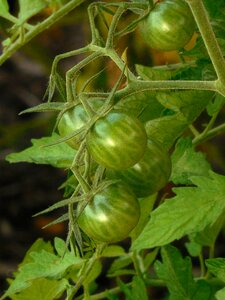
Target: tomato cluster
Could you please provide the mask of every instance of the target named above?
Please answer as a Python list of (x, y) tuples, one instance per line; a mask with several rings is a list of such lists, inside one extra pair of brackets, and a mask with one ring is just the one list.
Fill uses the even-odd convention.
[[(147, 135), (144, 124), (137, 118), (129, 114), (126, 107), (126, 111), (115, 109), (106, 114), (99, 116), (92, 126), (85, 137), (86, 149), (95, 162), (105, 168), (106, 172), (102, 180), (116, 179), (115, 183), (100, 191), (89, 201), (85, 208), (81, 205), (77, 207), (79, 216), (78, 223), (81, 229), (91, 238), (97, 242), (116, 242), (125, 239), (138, 222), (140, 213), (139, 201), (143, 198), (157, 192), (164, 187), (170, 178), (171, 170), (171, 162), (169, 154), (156, 142)], [(194, 34), (195, 22), (189, 7), (184, 0), (162, 0), (157, 1), (147, 17), (140, 24), (142, 34), (146, 42), (153, 48), (164, 51), (177, 50), (185, 46)], [(58, 124), (59, 134), (64, 137), (70, 135), (83, 126), (90, 120), (82, 105), (79, 104), (64, 113)], [(79, 148), (81, 136), (77, 135), (69, 140), (68, 144), (75, 149)], [(102, 101), (95, 101), (92, 108), (98, 110), (102, 105)]]
[[(112, 110), (108, 114), (98, 118), (98, 119), (90, 129), (86, 139), (87, 150), (90, 154), (94, 161), (106, 168), (106, 179), (117, 179), (118, 183), (113, 184), (95, 195), (82, 212), (81, 205), (77, 205), (79, 214), (78, 223), (81, 229), (91, 238), (97, 242), (116, 242), (122, 240), (128, 236), (132, 229), (136, 226), (139, 219), (140, 211), (138, 198), (144, 197), (152, 194), (158, 191), (165, 186), (169, 178), (171, 169), (171, 164), (169, 156), (158, 144), (148, 138), (144, 125), (136, 118), (121, 110)], [(83, 107), (80, 103), (72, 109), (64, 113), (58, 125), (59, 133), (63, 136), (69, 135), (74, 131), (84, 126), (89, 119)], [(77, 136), (68, 142), (70, 146), (77, 149), (80, 142)]]
[(184, 0), (163, 0), (157, 2), (155, 6), (150, 12), (148, 16), (141, 22), (140, 27), (142, 35), (144, 39), (147, 44), (154, 49), (165, 51), (177, 50), (184, 47), (190, 40), (193, 35), (195, 28), (195, 21), (188, 5)]

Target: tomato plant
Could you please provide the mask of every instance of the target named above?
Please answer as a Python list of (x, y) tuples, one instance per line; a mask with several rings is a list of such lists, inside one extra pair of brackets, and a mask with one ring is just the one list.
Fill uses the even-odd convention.
[(186, 2), (183, 0), (164, 0), (156, 3), (154, 8), (150, 12), (148, 16), (141, 22), (141, 32), (146, 43), (150, 45), (154, 49), (165, 51), (177, 50), (185, 46), (190, 40), (193, 35), (195, 28), (195, 22), (190, 9)]
[(90, 237), (96, 241), (101, 242), (113, 243), (125, 239), (136, 225), (139, 219), (140, 211), (139, 204), (136, 198), (131, 190), (125, 185), (118, 183), (110, 186), (101, 192), (95, 195), (93, 199), (88, 203), (84, 210), (78, 218), (78, 223), (82, 230)]
[(137, 118), (131, 117), (125, 113), (117, 111), (113, 111), (98, 120), (91, 129), (87, 137), (87, 147), (94, 160), (105, 167), (117, 170), (118, 169), (125, 169), (135, 164), (143, 156), (146, 149), (147, 141), (147, 137), (145, 129), (142, 123)]
[(116, 178), (121, 178), (125, 183), (129, 185), (134, 192), (138, 198), (145, 197), (154, 193), (158, 191), (166, 185), (169, 179), (171, 172), (171, 161), (168, 153), (158, 144), (152, 140), (148, 140), (148, 145), (145, 153), (142, 159), (133, 166), (132, 167), (122, 171), (118, 171), (113, 174)]
[[(13, 1), (0, 1), (0, 30), (6, 37), (1, 46), (4, 50), (0, 56), (0, 64), (39, 33), (76, 8), (76, 12), (58, 26), (68, 26), (68, 22), (82, 22), (82, 43), (68, 52), (57, 55), (53, 61), (46, 94), (47, 100), (22, 112), (52, 112), (56, 114), (54, 127), (50, 116), (49, 125), (59, 130), (46, 137), (32, 140), (32, 145), (25, 150), (7, 155), (8, 162), (29, 162), (57, 167), (65, 178), (60, 187), (64, 191), (62, 198), (54, 203), (36, 214), (36, 217), (64, 208), (54, 220), (51, 216), (46, 227), (61, 224), (67, 227), (64, 233), (65, 241), (56, 237), (52, 243), (39, 239), (31, 246), (19, 268), (8, 281), (9, 287), (0, 299), (38, 299), (55, 300), (63, 297), (67, 300), (90, 299), (161, 299), (220, 300), (225, 299), (224, 253), (225, 205), (225, 161), (223, 148), (225, 91), (225, 43), (224, 0), (160, 0), (126, 1), (40, 0), (19, 0), (14, 8)], [(197, 42), (192, 49), (185, 47), (196, 29)], [(105, 290), (97, 278), (105, 280), (117, 279), (107, 283), (109, 290)], [(58, 42), (60, 31), (70, 36), (70, 30), (56, 30), (55, 36)], [(162, 51), (179, 50), (168, 54), (150, 50), (148, 46)], [(85, 31), (92, 38), (86, 46)], [(21, 63), (21, 54), (10, 64), (9, 72), (19, 57)], [(71, 59), (71, 63), (60, 64), (63, 59)], [(6, 244), (11, 233), (5, 230)], [(15, 194), (5, 188), (2, 194)], [(41, 51), (31, 56), (40, 58)], [(158, 192), (164, 187), (167, 193)], [(90, 30), (86, 30), (88, 18)], [(6, 136), (11, 138), (7, 127)], [(139, 35), (140, 25), (143, 39)], [(176, 241), (177, 248), (171, 246)], [(124, 274), (127, 282), (122, 282)], [(76, 35), (80, 33), (76, 26)], [(183, 258), (182, 253), (189, 257)]]

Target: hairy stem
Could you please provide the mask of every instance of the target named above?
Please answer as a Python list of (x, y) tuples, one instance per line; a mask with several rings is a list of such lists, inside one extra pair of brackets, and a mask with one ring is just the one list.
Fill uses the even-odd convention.
[(160, 91), (167, 90), (200, 90), (217, 91), (215, 84), (215, 81), (179, 81), (175, 80), (167, 81), (144, 81), (136, 80), (134, 81), (133, 81), (127, 86), (116, 93), (115, 98), (115, 102), (117, 102), (121, 99), (141, 92), (155, 90), (162, 90)]
[(222, 52), (219, 46), (212, 28), (207, 12), (203, 3), (202, 0), (186, 0), (189, 5), (191, 9), (197, 24), (200, 32), (203, 39), (209, 55), (211, 59), (219, 80), (224, 87), (225, 85), (225, 60), (224, 60)]
[(21, 40), (19, 39), (8, 48), (0, 57), (0, 66), (19, 49), (27, 43), (36, 36), (51, 26), (58, 21), (67, 14), (82, 3), (86, 1), (84, 0), (71, 0), (70, 2), (54, 13), (42, 22), (37, 25), (32, 29), (25, 34), (24, 37), (23, 42), (19, 41)]
[(108, 36), (106, 44), (106, 48), (113, 48), (113, 40), (115, 33), (116, 27), (118, 23), (120, 18), (122, 15), (124, 11), (123, 7), (119, 7), (113, 17), (113, 19), (109, 29)]

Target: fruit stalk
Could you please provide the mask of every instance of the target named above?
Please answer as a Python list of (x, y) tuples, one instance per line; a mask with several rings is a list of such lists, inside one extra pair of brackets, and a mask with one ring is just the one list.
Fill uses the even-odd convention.
[(189, 5), (191, 9), (200, 32), (204, 42), (209, 55), (211, 59), (219, 80), (222, 85), (225, 86), (225, 62), (220, 48), (215, 35), (212, 28), (206, 9), (202, 1), (203, 0), (186, 0), (186, 1)]

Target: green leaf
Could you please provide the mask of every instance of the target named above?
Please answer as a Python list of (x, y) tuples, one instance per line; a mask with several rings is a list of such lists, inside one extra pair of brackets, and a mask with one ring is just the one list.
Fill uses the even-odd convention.
[(143, 92), (138, 94), (138, 98), (136, 94), (128, 96), (117, 103), (115, 107), (117, 109), (122, 109), (132, 115), (139, 118), (142, 122), (145, 122), (149, 120), (157, 118), (161, 116), (163, 111), (165, 108), (157, 101), (155, 92), (151, 92), (147, 91), (149, 92)]
[(9, 12), (9, 8), (8, 1), (6, 0), (0, 0), (0, 15), (2, 16), (5, 14), (3, 13), (8, 13)]
[(57, 237), (54, 240), (54, 247), (58, 255), (61, 257), (66, 253), (64, 252), (68, 252), (68, 251), (65, 241)]
[(47, 146), (51, 143), (55, 142), (60, 138), (58, 134), (54, 133), (49, 137), (43, 137), (39, 139), (32, 139), (31, 141), (33, 145), (30, 147), (20, 152), (7, 155), (6, 160), (11, 163), (26, 162), (40, 164), (48, 164), (60, 168), (66, 168), (70, 167), (74, 158), (76, 151), (66, 144), (65, 142), (56, 144), (52, 146)]
[(216, 222), (207, 226), (206, 227), (203, 231), (192, 234), (190, 236), (191, 241), (197, 243), (202, 246), (209, 246), (209, 247), (214, 245), (217, 238), (224, 224), (225, 218), (224, 213), (222, 212), (220, 217), (216, 220)]
[(69, 220), (69, 216), (67, 212), (66, 214), (61, 215), (60, 217), (56, 219), (51, 222), (48, 223), (48, 224), (43, 227), (44, 228), (50, 227), (50, 226), (58, 224), (66, 221)]
[(120, 270), (123, 269), (128, 266), (132, 263), (132, 260), (130, 256), (123, 256), (119, 258), (114, 260), (110, 267), (108, 271), (107, 276), (115, 276), (114, 273)]
[(217, 17), (223, 14), (221, 13), (224, 12), (224, 0), (218, 0), (213, 2), (210, 0), (204, 0), (204, 5), (205, 5), (207, 10), (211, 17)]
[(176, 91), (164, 93), (161, 92), (157, 94), (157, 98), (160, 103), (167, 108), (168, 108), (176, 112), (180, 112), (186, 119), (189, 124), (193, 122), (206, 107), (214, 94), (214, 93), (206, 91), (195, 91), (191, 90), (193, 91)]
[(192, 144), (192, 140), (189, 138), (182, 138), (177, 142), (175, 150), (172, 155), (172, 169), (171, 180), (176, 184), (191, 184), (191, 180), (189, 178), (193, 176), (207, 176), (210, 169), (210, 164), (206, 161), (204, 153), (199, 152), (195, 152), (194, 146)]
[(48, 252), (44, 250), (39, 251), (41, 252), (31, 252), (30, 256), (32, 260), (21, 267), (15, 278), (12, 282), (9, 288), (4, 295), (4, 297), (10, 296), (29, 288), (34, 280), (43, 278), (52, 279), (61, 279), (64, 275), (68, 268), (72, 267), (80, 269), (84, 261), (80, 258), (75, 256), (74, 253), (69, 252), (65, 253), (65, 257), (60, 257), (52, 253)]
[(131, 232), (129, 236), (134, 240), (139, 236), (144, 227), (147, 223), (150, 217), (150, 214), (152, 210), (157, 197), (157, 192), (156, 194), (150, 195), (150, 196), (145, 198), (139, 199), (140, 209), (140, 217), (137, 225), (136, 226)]
[(10, 21), (14, 22), (14, 18), (9, 12), (9, 8), (8, 1), (6, 0), (0, 0), (0, 16)]
[(191, 261), (189, 257), (183, 259), (179, 251), (174, 247), (169, 245), (161, 248), (162, 263), (156, 260), (155, 267), (155, 271), (159, 278), (163, 280), (166, 284), (170, 294), (170, 299), (177, 300), (206, 300), (210, 299), (211, 294), (211, 290), (209, 285), (204, 281), (194, 282), (192, 274), (192, 268)]
[(66, 107), (65, 103), (59, 102), (49, 102), (45, 103), (42, 103), (38, 105), (27, 109), (21, 112), (20, 111), (20, 115), (25, 113), (40, 112), (54, 112), (54, 111), (58, 112), (65, 109)]
[(225, 38), (225, 27), (224, 14), (225, 16), (224, 11), (222, 17), (223, 18), (219, 17), (215, 18), (213, 21), (212, 26), (213, 24), (213, 29), (216, 36), (218, 38), (218, 42), (220, 42), (219, 40)]
[(207, 113), (210, 115), (208, 116), (212, 116), (218, 113), (221, 109), (225, 102), (225, 97), (221, 96), (223, 95), (217, 94), (215, 98), (216, 99), (214, 99), (208, 104), (207, 109)]
[(155, 248), (154, 250), (148, 253), (147, 254), (144, 258), (144, 265), (146, 270), (150, 267), (156, 258), (158, 254), (159, 250), (159, 248)]
[(96, 279), (101, 273), (102, 269), (102, 265), (100, 261), (98, 259), (94, 264), (91, 270), (86, 277), (83, 283), (84, 285), (88, 285)]
[(187, 70), (191, 67), (192, 63), (188, 64), (185, 64), (179, 63), (177, 64), (165, 65), (152, 67), (140, 65), (135, 65), (138, 75), (141, 76), (142, 79), (147, 80), (164, 80), (173, 79), (173, 77), (177, 75), (182, 71)]
[(133, 297), (132, 300), (148, 300), (148, 296), (146, 287), (144, 281), (139, 277), (135, 276), (133, 280), (132, 281), (132, 285), (131, 289)]
[(136, 271), (132, 268), (130, 269), (126, 269), (116, 270), (115, 272), (111, 273), (110, 273), (106, 276), (110, 278), (114, 277), (117, 277), (129, 275), (135, 275), (136, 273)]
[(51, 280), (43, 278), (41, 278), (33, 281), (29, 287), (21, 292), (21, 293), (11, 296), (12, 300), (42, 300), (48, 300), (59, 299), (59, 298), (66, 289), (68, 285), (68, 281), (66, 279), (58, 280)]
[(161, 144), (163, 145), (166, 150), (170, 149), (176, 140), (183, 132), (188, 126), (187, 120), (184, 117), (181, 113), (178, 113), (174, 115), (161, 117), (153, 120), (148, 121), (145, 126), (147, 134), (149, 138), (157, 141)]
[(224, 282), (225, 282), (225, 258), (216, 258), (212, 259), (207, 259), (205, 262), (208, 269), (211, 273)]
[(19, 0), (19, 4), (20, 8), (19, 13), (19, 18), (21, 22), (23, 22), (27, 20), (31, 17), (35, 15), (45, 8), (47, 5), (48, 4), (47, 1), (43, 0), (31, 0), (33, 1), (27, 0)]
[(140, 250), (142, 249), (165, 245), (188, 234), (202, 231), (206, 226), (211, 225), (219, 218), (225, 207), (225, 177), (212, 172), (210, 172), (210, 177), (198, 177), (198, 176), (190, 178), (195, 187), (186, 187), (174, 188), (173, 191), (176, 195), (174, 198), (168, 199), (151, 213), (151, 218), (138, 238), (134, 242), (132, 248), (134, 250)]
[(122, 282), (119, 283), (122, 291), (123, 291), (126, 297), (126, 300), (149, 300), (146, 287), (144, 281), (139, 277), (135, 276), (132, 281), (131, 288), (130, 288)]
[(45, 242), (43, 239), (39, 238), (33, 243), (26, 253), (23, 260), (19, 265), (20, 268), (24, 265), (32, 262), (32, 257), (29, 255), (33, 252), (41, 252), (39, 251), (44, 250), (50, 253), (54, 253), (54, 250), (50, 242)]
[(187, 249), (189, 254), (193, 257), (197, 257), (201, 254), (202, 248), (199, 244), (193, 241), (185, 243), (185, 245)]
[(101, 256), (106, 257), (114, 257), (126, 255), (126, 253), (122, 247), (117, 245), (109, 245), (111, 246), (107, 246), (103, 251), (101, 255)]
[(225, 298), (225, 288), (224, 288), (220, 290), (215, 294), (216, 299), (219, 300), (224, 300)]

